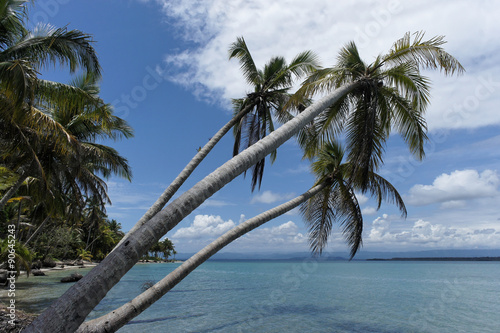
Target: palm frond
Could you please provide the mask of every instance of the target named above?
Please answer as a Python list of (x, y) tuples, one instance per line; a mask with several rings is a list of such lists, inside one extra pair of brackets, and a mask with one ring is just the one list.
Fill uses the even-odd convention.
[(430, 81), (428, 78), (421, 75), (417, 66), (412, 62), (406, 62), (390, 68), (383, 72), (383, 74), (386, 78), (387, 85), (391, 87), (395, 87), (400, 95), (411, 102), (414, 109), (418, 110), (423, 114), (426, 109), (430, 99)]
[(399, 209), (400, 209), (402, 217), (407, 218), (407, 212), (406, 207), (402, 198), (396, 188), (384, 178), (379, 175), (375, 173), (371, 173), (370, 177), (371, 183), (368, 188), (372, 195), (376, 197), (378, 204), (378, 209), (380, 208), (382, 201), (396, 204)]
[(358, 99), (355, 112), (351, 116), (347, 122), (346, 128), (347, 132), (347, 147), (349, 151), (348, 158), (349, 162), (354, 166), (354, 177), (360, 177), (361, 182), (366, 184), (368, 177), (368, 172), (376, 170), (382, 163), (383, 154), (385, 150), (385, 144), (387, 137), (383, 127), (381, 126), (380, 119), (378, 119), (374, 103), (373, 96), (367, 97), (365, 94)]
[(309, 74), (321, 68), (320, 61), (319, 63), (319, 58), (314, 52), (310, 51), (304, 51), (295, 56), (292, 60), (288, 66), (288, 70), (297, 77), (301, 77)]
[(0, 86), (4, 95), (18, 106), (26, 102), (31, 103), (34, 97), (34, 92), (37, 82), (37, 77), (39, 73), (32, 67), (30, 62), (22, 59), (14, 59), (12, 60), (0, 61)]
[(313, 253), (321, 254), (323, 250), (326, 246), (333, 227), (333, 223), (336, 217), (335, 205), (331, 205), (334, 200), (335, 195), (331, 187), (327, 187), (318, 194), (311, 198), (300, 206), (300, 211), (309, 229), (309, 243)]
[(245, 78), (249, 84), (260, 84), (261, 82), (259, 73), (243, 37), (238, 37), (236, 42), (232, 43), (229, 49), (229, 59), (236, 58), (239, 60), (241, 69)]
[(82, 143), (82, 153), (83, 159), (90, 170), (97, 172), (101, 172), (106, 179), (113, 174), (117, 175), (130, 181), (132, 177), (132, 172), (126, 158), (122, 157), (115, 149), (105, 145), (90, 142), (88, 143)]
[(27, 15), (26, 16), (25, 6), (28, 1), (22, 0), (2, 0), (0, 3), (0, 48), (4, 48), (11, 44), (18, 39), (23, 35), (27, 33), (27, 31), (24, 27), (23, 22)]
[[(405, 141), (411, 153), (415, 155), (417, 158), (421, 159), (425, 157), (424, 145), (428, 138), (426, 133), (427, 127), (425, 119), (422, 113), (412, 107), (408, 100), (399, 95), (397, 91), (393, 90), (384, 97), (391, 106), (391, 116), (394, 120), (393, 125)], [(383, 90), (390, 90), (388, 87)]]
[(396, 41), (387, 55), (383, 57), (381, 64), (386, 63), (395, 63), (397, 64), (412, 61), (423, 68), (438, 69), (442, 71), (447, 75), (462, 74), (465, 70), (458, 60), (445, 51), (441, 46), (446, 43), (443, 36), (437, 36), (427, 40), (423, 40), (425, 32), (421, 31), (413, 34), (407, 33), (400, 39)]
[(46, 68), (55, 64), (68, 65), (72, 73), (81, 68), (100, 77), (101, 70), (96, 53), (92, 45), (93, 42), (91, 36), (77, 30), (71, 30), (69, 31), (65, 28), (55, 28), (49, 25), (38, 25), (34, 30), (25, 36), (15, 44), (2, 52), (2, 57), (6, 59), (26, 59), (31, 62), (37, 64), (39, 68)]
[(338, 217), (340, 225), (342, 229), (342, 233), (350, 249), (350, 259), (353, 258), (362, 245), (363, 219), (360, 206), (355, 195), (352, 187), (344, 182), (339, 182), (339, 192), (341, 193), (340, 200), (337, 200), (337, 203), (340, 207)]

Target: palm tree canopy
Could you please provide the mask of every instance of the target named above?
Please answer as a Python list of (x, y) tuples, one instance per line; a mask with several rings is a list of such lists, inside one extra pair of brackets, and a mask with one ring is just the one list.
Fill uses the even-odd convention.
[[(243, 98), (233, 100), (234, 116), (245, 110), (248, 112), (234, 128), (235, 141), (233, 151), (233, 156), (237, 155), (240, 151), (249, 147), (270, 133), (274, 131), (273, 117), (282, 120), (288, 119), (285, 107), (290, 98), (289, 91), (292, 87), (295, 78), (311, 72), (319, 67), (316, 55), (309, 51), (300, 53), (288, 64), (283, 57), (273, 57), (269, 62), (265, 64), (263, 69), (258, 69), (243, 38), (239, 37), (231, 46), (229, 50), (229, 58), (238, 58), (241, 70), (245, 79), (253, 88), (253, 92), (249, 93)], [(262, 158), (252, 169), (252, 192), (257, 184), (261, 185), (265, 162)], [(271, 161), (275, 160), (277, 152), (272, 152)]]
[(36, 94), (39, 71), (52, 66), (58, 65), (68, 66), (72, 74), (80, 69), (86, 72), (100, 77), (101, 69), (93, 45), (93, 41), (91, 36), (80, 31), (53, 27), (47, 24), (40, 24), (30, 31), (24, 25), (27, 19), (27, 1), (5, 0), (0, 0), (0, 86), (4, 95), (17, 105), (27, 102), (31, 103)]
[(76, 139), (48, 114), (47, 110), (58, 108), (86, 108), (97, 99), (90, 98), (89, 93), (76, 87), (39, 79), (39, 71), (55, 64), (67, 65), (71, 72), (81, 69), (88, 75), (99, 79), (101, 71), (91, 36), (76, 30), (59, 29), (44, 25), (37, 26), (31, 31), (25, 27), (28, 1), (0, 0), (0, 143), (2, 150), (2, 158), (10, 161), (15, 160), (15, 164), (9, 163), (10, 168), (17, 171), (22, 165), (30, 164), (30, 168), (37, 169), (39, 176), (45, 177), (41, 163), (36, 153), (38, 145), (49, 139), (58, 143), (53, 148), (59, 151), (70, 150), (76, 143)]
[[(362, 245), (363, 219), (359, 203), (354, 192), (363, 188), (363, 184), (357, 179), (352, 177), (353, 167), (351, 162), (343, 163), (344, 155), (344, 150), (341, 145), (335, 142), (328, 142), (323, 145), (312, 165), (312, 170), (316, 177), (316, 185), (324, 184), (325, 186), (320, 193), (314, 196), (302, 205), (300, 210), (309, 229), (309, 240), (312, 251), (321, 254), (327, 243), (335, 222), (339, 224), (349, 247), (351, 258), (355, 255)], [(395, 203), (401, 212), (405, 217), (407, 213), (403, 200), (395, 188), (387, 180), (369, 170), (369, 180), (367, 189), (377, 201), (379, 209), (383, 200)]]
[(419, 159), (424, 157), (424, 144), (427, 139), (427, 127), (424, 115), (429, 103), (430, 93), (430, 80), (421, 74), (421, 68), (440, 69), (446, 74), (464, 73), (462, 65), (441, 47), (445, 43), (443, 35), (423, 41), (424, 33), (420, 32), (412, 35), (408, 33), (394, 44), (387, 54), (378, 56), (372, 64), (366, 64), (361, 58), (354, 42), (347, 43), (339, 53), (336, 66), (330, 68), (320, 69), (309, 76), (297, 93), (298, 98), (310, 97), (317, 93), (327, 92), (349, 83), (358, 82), (354, 88), (316, 118), (313, 124), (299, 135), (299, 141), (305, 150), (305, 157), (312, 158), (322, 143), (336, 138), (345, 130), (345, 137), (349, 153), (348, 160), (354, 165), (355, 173), (361, 173), (366, 188), (369, 179), (368, 170), (375, 171), (382, 163), (387, 138), (392, 130), (399, 132), (411, 152)]

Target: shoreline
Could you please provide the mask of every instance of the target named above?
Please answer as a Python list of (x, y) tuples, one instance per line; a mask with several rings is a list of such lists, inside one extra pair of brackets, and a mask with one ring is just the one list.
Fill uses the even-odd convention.
[[(40, 271), (44, 273), (58, 271), (62, 271), (78, 269), (92, 268), (100, 264), (99, 263), (93, 262), (89, 262), (85, 261), (83, 265), (70, 265), (57, 262), (59, 263), (54, 267), (45, 267), (38, 269), (32, 269), (30, 275), (33, 275), (33, 271)], [(185, 261), (178, 260), (173, 261), (155, 261), (139, 261), (135, 264), (165, 264), (178, 263), (182, 263)], [(19, 275), (26, 275), (26, 271), (21, 271)]]
[[(61, 286), (61, 288), (68, 288), (75, 283), (59, 283), (60, 279), (73, 273), (79, 273), (84, 276), (99, 263), (89, 262), (85, 261), (82, 265), (69, 265), (63, 262), (56, 262), (56, 267), (43, 267), (39, 269), (32, 269), (28, 278), (26, 271), (22, 271), (16, 282), (17, 288), (16, 293), (20, 292), (20, 300), (16, 294), (15, 310), (15, 318), (8, 307), (10, 299), (8, 296), (9, 289), (4, 288), (0, 288), (0, 332), (20, 332), (36, 318), (41, 311), (53, 301), (52, 299), (53, 291), (47, 292), (36, 300), (31, 297), (35, 295), (40, 296), (40, 291), (51, 286)], [(172, 263), (179, 264), (184, 261), (175, 260), (166, 262), (155, 261), (143, 262), (139, 261), (135, 265), (162, 264), (170, 264)], [(31, 302), (45, 304), (39, 308), (27, 305)], [(44, 272), (44, 276), (36, 276), (33, 272)], [(14, 325), (8, 322), (14, 319)], [(26, 296), (26, 293), (32, 293), (31, 296)]]

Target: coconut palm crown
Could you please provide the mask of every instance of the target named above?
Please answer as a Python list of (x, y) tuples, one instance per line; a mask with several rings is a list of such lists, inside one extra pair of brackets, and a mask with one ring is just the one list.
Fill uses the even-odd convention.
[[(300, 53), (288, 64), (283, 57), (272, 57), (261, 70), (257, 68), (244, 39), (240, 37), (229, 48), (229, 58), (235, 58), (239, 59), (242, 71), (247, 83), (253, 86), (254, 91), (248, 94), (243, 98), (233, 100), (234, 114), (236, 115), (244, 110), (251, 109), (234, 128), (235, 141), (233, 151), (233, 156), (237, 155), (240, 151), (252, 145), (264, 137), (269, 133), (274, 131), (273, 116), (281, 122), (288, 120), (284, 107), (289, 100), (291, 95), (289, 91), (292, 87), (295, 78), (306, 75), (319, 67), (316, 55), (310, 51)], [(265, 158), (252, 167), (252, 192), (257, 184), (261, 185), (264, 170)], [(272, 152), (271, 161), (275, 160), (277, 152)]]
[(395, 187), (382, 177), (371, 170), (366, 171), (368, 177), (367, 184), (363, 184), (360, 180), (352, 177), (353, 167), (352, 162), (343, 162), (345, 153), (341, 145), (336, 142), (328, 142), (323, 144), (312, 164), (312, 170), (316, 177), (315, 186), (322, 184), (324, 186), (320, 192), (301, 205), (300, 210), (309, 229), (309, 244), (314, 253), (321, 254), (326, 246), (335, 222), (341, 226), (343, 235), (350, 249), (351, 259), (356, 254), (362, 244), (363, 219), (359, 203), (354, 192), (366, 186), (366, 190), (377, 200), (379, 210), (382, 201), (396, 204), (404, 218), (407, 214), (406, 208), (402, 199)]
[(403, 38), (397, 40), (387, 54), (378, 56), (372, 64), (366, 64), (361, 58), (354, 42), (350, 42), (341, 49), (335, 66), (318, 70), (309, 76), (297, 93), (300, 98), (309, 97), (319, 93), (324, 93), (353, 82), (357, 82), (353, 89), (317, 117), (311, 125), (299, 135), (299, 141), (305, 150), (305, 157), (310, 158), (315, 155), (322, 142), (334, 139), (344, 131), (349, 161), (354, 167), (353, 174), (362, 177), (362, 189), (366, 191), (369, 181), (369, 172), (375, 171), (382, 164), (385, 145), (391, 131), (395, 130), (402, 136), (412, 154), (421, 160), (424, 156), (424, 143), (428, 139), (426, 133), (427, 127), (424, 114), (429, 103), (430, 91), (430, 80), (421, 74), (421, 68), (439, 69), (447, 75), (464, 73), (462, 65), (441, 47), (445, 43), (444, 37), (440, 36), (425, 40), (423, 31), (414, 34), (406, 33)]

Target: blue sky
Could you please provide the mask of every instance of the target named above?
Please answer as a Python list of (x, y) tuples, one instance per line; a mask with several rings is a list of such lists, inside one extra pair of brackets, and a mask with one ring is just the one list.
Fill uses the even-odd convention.
[[(81, 30), (94, 36), (96, 48), (103, 68), (102, 98), (115, 106), (116, 114), (128, 121), (135, 131), (134, 139), (110, 144), (129, 160), (135, 177), (131, 183), (115, 178), (108, 182), (109, 192), (113, 205), (107, 208), (109, 217), (118, 220), (126, 231), (131, 228), (197, 151), (230, 117), (230, 99), (242, 97), (249, 88), (240, 74), (237, 62), (227, 60), (227, 47), (239, 36), (244, 36), (258, 67), (273, 56), (281, 55), (289, 59), (301, 51), (310, 49), (318, 54), (324, 66), (332, 66), (339, 48), (352, 39), (356, 42), (364, 59), (370, 63), (377, 54), (386, 52), (405, 32), (426, 31), (426, 36), (446, 35), (446, 49), (466, 67), (466, 74), (459, 77), (446, 77), (436, 72), (425, 72), (433, 80), (431, 104), (427, 116), (430, 137), (424, 161), (414, 160), (398, 136), (394, 134), (386, 148), (385, 164), (379, 172), (395, 185), (404, 198), (408, 209), (408, 217), (403, 221), (394, 206), (384, 205), (376, 212), (374, 202), (360, 195), (364, 217), (364, 251), (402, 251), (406, 250), (500, 248), (500, 110), (500, 43), (496, 34), (500, 29), (500, 5), (492, 1), (425, 1), (408, 3), (403, 1), (331, 1), (311, 0), (306, 3), (296, 0), (270, 2), (262, 0), (245, 1), (115, 0), (41, 0), (30, 11), (31, 24), (39, 22)], [(267, 165), (261, 190), (251, 193), (249, 179), (239, 177), (204, 203), (167, 235), (173, 240), (178, 252), (194, 252), (238, 223), (304, 192), (312, 185), (313, 179), (297, 145), (291, 140), (279, 149), (277, 162)], [(293, 211), (244, 236), (225, 250), (233, 252), (282, 252), (307, 250), (307, 231), (297, 211)], [(180, 190), (186, 190), (232, 156), (232, 136), (227, 135)], [(347, 251), (341, 236), (336, 229), (327, 251)], [(65, 73), (46, 73), (48, 79), (67, 80)]]

